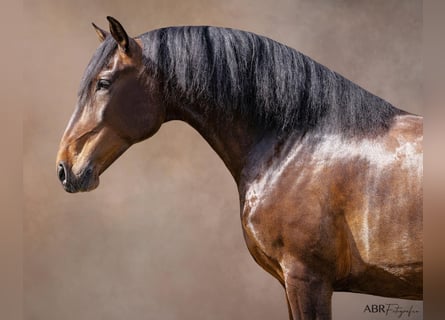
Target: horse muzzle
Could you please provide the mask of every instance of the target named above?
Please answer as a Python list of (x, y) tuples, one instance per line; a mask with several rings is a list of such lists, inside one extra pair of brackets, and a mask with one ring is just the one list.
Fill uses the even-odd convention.
[(79, 173), (75, 174), (72, 169), (67, 165), (65, 161), (60, 161), (57, 166), (57, 174), (60, 182), (65, 190), (70, 193), (83, 192), (90, 191), (96, 188), (99, 184), (99, 177), (94, 168), (91, 164), (86, 166)]

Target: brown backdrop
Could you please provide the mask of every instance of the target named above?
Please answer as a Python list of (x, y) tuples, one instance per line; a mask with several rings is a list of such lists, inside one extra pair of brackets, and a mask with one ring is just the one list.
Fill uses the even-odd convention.
[[(136, 319), (288, 319), (283, 291), (278, 282), (260, 268), (249, 255), (242, 236), (236, 187), (222, 162), (199, 135), (186, 124), (175, 122), (164, 125), (156, 136), (146, 142), (134, 146), (103, 174), (100, 187), (92, 193), (70, 195), (62, 190), (55, 173), (55, 157), (61, 135), (73, 110), (79, 80), (88, 61), (98, 44), (91, 22), (107, 27), (105, 16), (112, 15), (119, 19), (132, 36), (155, 28), (173, 25), (215, 25), (243, 29), (267, 36), (295, 48), (403, 109), (421, 114), (421, 32), (422, 2), (417, 0), (393, 1), (250, 0), (238, 1), (195, 0), (97, 1), (29, 1), (24, 1), (26, 63), (25, 68), (24, 151), (24, 316), (26, 320)], [(393, 302), (422, 311), (422, 303), (385, 299), (370, 295), (334, 294), (333, 310), (335, 319), (392, 319), (363, 312), (366, 305)], [(422, 319), (420, 314), (409, 319)]]

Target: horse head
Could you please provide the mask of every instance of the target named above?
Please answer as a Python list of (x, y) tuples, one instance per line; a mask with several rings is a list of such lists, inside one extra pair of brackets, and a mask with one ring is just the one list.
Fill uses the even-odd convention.
[(82, 79), (79, 92), (77, 106), (62, 137), (57, 157), (57, 174), (64, 188), (68, 192), (90, 191), (98, 187), (100, 174), (126, 150), (133, 144), (152, 136), (159, 129), (165, 118), (165, 110), (162, 105), (157, 83), (152, 76), (147, 73), (142, 52), (142, 44), (139, 39), (129, 37), (120, 23), (112, 17), (107, 17), (111, 32), (106, 32), (93, 24), (101, 43), (89, 64)]

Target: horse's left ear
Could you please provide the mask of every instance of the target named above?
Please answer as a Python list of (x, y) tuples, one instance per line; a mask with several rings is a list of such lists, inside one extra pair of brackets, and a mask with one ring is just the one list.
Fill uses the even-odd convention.
[(98, 27), (96, 24), (92, 23), (92, 25), (94, 28), (97, 34), (100, 41), (101, 42), (103, 42), (107, 36), (108, 33), (104, 30)]
[(120, 23), (114, 18), (110, 16), (107, 16), (107, 20), (109, 21), (109, 25), (111, 34), (118, 44), (121, 50), (124, 52), (128, 54), (129, 48), (129, 40), (128, 36), (126, 32)]

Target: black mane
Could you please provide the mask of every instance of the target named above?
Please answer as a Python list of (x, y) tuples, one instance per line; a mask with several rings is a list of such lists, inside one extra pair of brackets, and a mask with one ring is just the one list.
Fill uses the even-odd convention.
[[(356, 135), (375, 134), (386, 131), (396, 115), (403, 112), (382, 99), (372, 94), (340, 75), (293, 49), (270, 39), (248, 32), (226, 28), (189, 26), (164, 28), (148, 32), (140, 36), (144, 46), (144, 55), (148, 70), (158, 77), (163, 84), (165, 99), (181, 105), (199, 103), (209, 109), (213, 108), (220, 117), (232, 117), (237, 114), (254, 123), (279, 130), (289, 130), (304, 133), (315, 128), (326, 131)], [(88, 67), (82, 83), (85, 89), (90, 79), (104, 65), (104, 61), (117, 47), (112, 39), (107, 39), (99, 48)]]
[(232, 116), (235, 111), (251, 120), (256, 121), (270, 127), (285, 130), (291, 129), (305, 132), (315, 127), (321, 127), (335, 131), (355, 133), (374, 133), (387, 129), (396, 115), (403, 112), (390, 104), (299, 52), (275, 41), (252, 33), (231, 29), (206, 27), (174, 27), (155, 30), (141, 35), (144, 46), (144, 54), (150, 69), (160, 74), (164, 81), (166, 97), (191, 103), (202, 102), (210, 108), (217, 108), (221, 116)]

